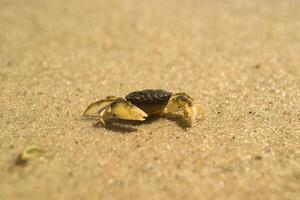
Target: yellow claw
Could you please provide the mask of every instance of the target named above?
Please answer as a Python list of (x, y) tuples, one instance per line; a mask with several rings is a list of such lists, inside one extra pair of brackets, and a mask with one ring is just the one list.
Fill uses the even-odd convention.
[(193, 105), (189, 106), (190, 105), (186, 105), (184, 108), (184, 112), (183, 110), (184, 115), (188, 120), (191, 125), (195, 120), (197, 118), (199, 118), (199, 113), (200, 115), (200, 120), (204, 120), (205, 118), (204, 111), (201, 106), (197, 106)]
[(197, 115), (197, 110), (195, 106), (184, 105), (186, 106), (184, 106), (184, 110), (183, 112), (185, 117), (188, 119), (189, 123), (193, 123), (194, 122)]
[(120, 101), (122, 102), (118, 102), (111, 107), (111, 113), (118, 118), (128, 120), (135, 120), (144, 121), (147, 116), (148, 118), (148, 115), (142, 110), (128, 102), (124, 101)]
[(201, 115), (201, 119), (204, 119), (204, 113), (203, 109), (199, 106), (194, 105), (193, 100), (193, 99), (184, 93), (176, 93), (178, 94), (174, 94), (173, 96), (166, 107), (164, 111), (166, 113), (170, 113), (174, 112), (183, 111), (184, 116), (190, 124), (192, 124), (198, 116), (199, 113)]

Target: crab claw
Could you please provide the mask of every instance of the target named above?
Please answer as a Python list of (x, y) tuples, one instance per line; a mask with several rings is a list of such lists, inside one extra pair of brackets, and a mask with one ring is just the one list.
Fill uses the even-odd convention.
[(164, 111), (166, 113), (170, 113), (175, 112), (182, 111), (189, 124), (190, 124), (191, 126), (197, 117), (198, 113), (200, 113), (202, 117), (202, 120), (204, 117), (204, 113), (202, 108), (197, 106), (193, 103), (193, 98), (184, 93), (175, 93), (177, 94), (173, 94), (166, 107)]
[(187, 118), (190, 124), (192, 124), (194, 122), (197, 115), (197, 108), (193, 105), (185, 105), (184, 109), (184, 113), (183, 111), (185, 117)]
[(115, 116), (120, 119), (144, 121), (147, 116), (148, 118), (148, 115), (142, 110), (128, 102), (124, 99), (120, 99), (120, 100), (113, 103), (113, 105), (111, 105), (111, 113)]

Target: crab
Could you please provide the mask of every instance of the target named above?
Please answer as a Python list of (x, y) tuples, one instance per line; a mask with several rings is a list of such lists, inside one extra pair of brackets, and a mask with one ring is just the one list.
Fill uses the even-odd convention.
[(83, 115), (85, 117), (88, 111), (97, 106), (99, 110), (99, 120), (105, 127), (105, 121), (109, 118), (116, 118), (126, 120), (131, 120), (144, 121), (149, 117), (155, 115), (162, 115), (168, 113), (172, 113), (182, 111), (184, 117), (191, 126), (194, 121), (197, 115), (200, 111), (203, 119), (204, 113), (201, 107), (194, 105), (194, 99), (185, 93), (184, 92), (174, 93), (167, 91), (159, 89), (149, 89), (145, 90), (135, 91), (130, 93), (124, 97), (108, 96), (104, 99), (95, 102), (89, 105), (84, 112)]

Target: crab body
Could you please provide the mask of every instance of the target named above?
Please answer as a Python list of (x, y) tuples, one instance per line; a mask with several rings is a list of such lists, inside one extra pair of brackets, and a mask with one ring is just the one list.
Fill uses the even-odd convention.
[(115, 117), (120, 119), (131, 120), (136, 120), (141, 121), (145, 120), (148, 116), (155, 115), (160, 115), (164, 113), (171, 113), (181, 111), (183, 112), (184, 116), (188, 121), (191, 125), (194, 120), (199, 110), (203, 114), (202, 109), (197, 109), (193, 102), (193, 98), (182, 92), (178, 93), (174, 93), (163, 90), (157, 89), (149, 89), (137, 91), (130, 93), (124, 97), (109, 96), (99, 101), (93, 103), (88, 106), (84, 113), (84, 116), (92, 107), (99, 107), (99, 121), (104, 125), (107, 118)]
[(128, 101), (142, 110), (149, 116), (156, 114), (162, 114), (164, 110), (168, 103), (172, 95), (172, 93), (164, 90), (142, 90), (140, 91), (136, 91), (129, 94), (125, 96), (126, 100)]

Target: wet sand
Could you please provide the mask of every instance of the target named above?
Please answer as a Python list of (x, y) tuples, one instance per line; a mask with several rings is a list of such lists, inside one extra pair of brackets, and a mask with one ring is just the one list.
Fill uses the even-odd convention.
[[(244, 1), (240, 0), (226, 1), (171, 1), (148, 0), (104, 1), (80, 0), (76, 1), (2, 0), (0, 8), (0, 151), (0, 199), (106, 199), (295, 199), (300, 196), (300, 37), (300, 2), (292, 0), (282, 1)], [(81, 115), (88, 104), (110, 95), (123, 96), (132, 91), (148, 88), (158, 88), (176, 92), (185, 92), (194, 97), (196, 102), (204, 107), (206, 118), (202, 121), (198, 120), (191, 128), (186, 128), (183, 119), (179, 116), (151, 119), (144, 123), (111, 121), (106, 128), (96, 125), (97, 119), (85, 119)], [(46, 151), (40, 158), (32, 160), (21, 167), (13, 164), (22, 150), (33, 145)]]

